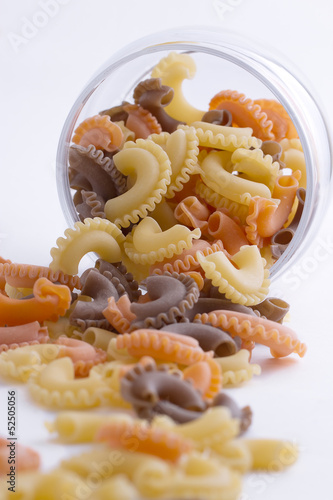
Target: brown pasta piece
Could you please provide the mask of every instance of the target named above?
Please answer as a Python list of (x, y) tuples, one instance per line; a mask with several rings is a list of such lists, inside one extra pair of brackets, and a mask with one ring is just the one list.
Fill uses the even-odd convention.
[(212, 405), (214, 407), (218, 406), (222, 406), (226, 407), (230, 410), (232, 418), (236, 418), (240, 420), (240, 434), (244, 433), (248, 429), (252, 422), (252, 417), (253, 413), (249, 405), (241, 409), (236, 402), (229, 396), (224, 392), (220, 392), (214, 399)]
[(89, 269), (80, 277), (83, 285), (81, 293), (86, 296), (92, 297), (93, 301), (88, 302), (79, 300), (76, 303), (70, 317), (70, 323), (75, 326), (85, 329), (92, 326), (98, 326), (93, 322), (97, 321), (100, 328), (110, 328), (111, 326), (105, 318), (102, 311), (107, 307), (109, 297), (114, 296), (117, 301), (119, 296), (115, 287), (107, 277), (99, 273), (97, 269)]
[(202, 118), (201, 121), (218, 125), (225, 126), (232, 126), (232, 116), (231, 112), (225, 109), (214, 109), (216, 110), (211, 110), (205, 113)]
[(279, 298), (271, 297), (267, 297), (264, 301), (257, 305), (252, 307), (254, 311), (259, 313), (260, 316), (269, 320), (281, 323), (283, 322), (283, 319), (288, 312), (290, 308), (289, 304), (283, 300)]
[(282, 149), (281, 145), (277, 142), (272, 140), (268, 140), (263, 142), (260, 148), (263, 151), (264, 155), (270, 155), (272, 158), (272, 162), (273, 162), (277, 161), (280, 165), (280, 169), (285, 167), (285, 164), (280, 160), (282, 153)]
[(112, 263), (107, 262), (102, 259), (98, 259), (95, 264), (96, 269), (103, 275), (107, 276), (108, 278), (115, 287), (119, 296), (123, 295), (125, 293), (128, 295), (129, 299), (133, 302), (137, 301), (141, 295), (138, 282), (134, 279), (132, 274), (127, 272), (125, 265), (121, 262), (110, 264)]
[(102, 111), (98, 114), (102, 115), (106, 115), (110, 116), (111, 121), (116, 122), (123, 121), (126, 123), (128, 116), (128, 111), (127, 113), (124, 109), (124, 105), (125, 106), (129, 104), (127, 101), (123, 101), (121, 105), (118, 105), (113, 107)]
[(186, 123), (177, 120), (168, 115), (163, 108), (168, 105), (172, 101), (174, 94), (174, 90), (170, 87), (161, 84), (161, 78), (150, 78), (139, 83), (134, 90), (133, 96), (135, 103), (147, 110), (155, 117), (161, 126), (162, 130), (171, 133), (175, 131), (178, 125)]
[(274, 234), (271, 238), (271, 244), (270, 246), (273, 257), (278, 259), (284, 252), (287, 248), (293, 238), (296, 231), (302, 215), (306, 198), (306, 190), (303, 188), (298, 188), (296, 194), (298, 200), (298, 204), (296, 212), (292, 221), (287, 228), (282, 228)]
[(218, 328), (213, 327), (209, 325), (205, 325), (205, 328), (202, 328), (203, 325), (199, 323), (176, 323), (171, 325), (167, 325), (161, 328), (161, 330), (167, 331), (191, 337), (195, 339), (199, 342), (199, 346), (205, 351), (213, 351), (217, 357), (222, 357), (231, 355), (236, 353), (239, 349), (236, 343), (229, 334)]
[(137, 319), (131, 323), (131, 330), (150, 327), (158, 329), (167, 324), (175, 323), (185, 316), (186, 311), (192, 308), (199, 297), (199, 289), (194, 279), (184, 274), (172, 273), (165, 272), (164, 274), (150, 276), (143, 281), (143, 285), (147, 287), (147, 295), (150, 300), (144, 303), (131, 303), (131, 311), (136, 315)]
[(251, 314), (253, 317), (258, 315), (249, 307), (240, 304), (234, 303), (227, 299), (217, 298), (211, 297), (207, 298), (204, 297), (199, 299), (193, 307), (193, 308), (186, 312), (186, 317), (190, 320), (188, 321), (193, 321), (195, 316), (199, 314), (207, 313), (216, 310), (229, 310), (241, 312), (247, 314)]
[(82, 221), (86, 218), (92, 218), (97, 217), (102, 218), (106, 218), (104, 210), (105, 203), (104, 199), (93, 191), (86, 191), (82, 189), (81, 191), (77, 191), (73, 198), (74, 203), (77, 211)]
[[(193, 413), (199, 417), (207, 407), (200, 392), (194, 388), (190, 382), (182, 380), (180, 371), (169, 373), (168, 366), (164, 365), (157, 366), (153, 360), (144, 366), (141, 363), (136, 365), (121, 378), (121, 393), (123, 398), (130, 403), (141, 418), (146, 418), (150, 420), (157, 414), (166, 414), (180, 417), (182, 410), (189, 412), (193, 417)], [(181, 422), (177, 418), (174, 420)]]
[(69, 157), (69, 174), (70, 186), (75, 189), (83, 189), (87, 191), (93, 191), (105, 201), (115, 197), (123, 193), (127, 190), (126, 181), (126, 177), (116, 169), (112, 158), (105, 156), (101, 150), (97, 150), (92, 144), (87, 148), (76, 145), (70, 146)]

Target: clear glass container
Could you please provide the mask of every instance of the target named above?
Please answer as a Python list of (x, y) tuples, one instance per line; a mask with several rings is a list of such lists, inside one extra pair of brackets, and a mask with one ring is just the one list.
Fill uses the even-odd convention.
[(284, 253), (271, 268), (271, 277), (274, 281), (288, 270), (305, 252), (312, 241), (319, 226), (328, 197), (332, 168), (329, 134), (322, 114), (315, 99), (296, 76), (287, 68), (284, 60), (276, 60), (273, 54), (265, 53), (264, 49), (252, 46), (247, 40), (242, 40), (229, 33), (225, 33), (213, 28), (182, 28), (151, 35), (143, 38), (127, 46), (112, 56), (84, 88), (71, 109), (64, 125), (59, 142), (57, 154), (57, 183), (60, 202), (68, 223), (71, 227), (79, 218), (74, 205), (68, 178), (68, 156), (73, 132), (79, 123), (105, 109), (118, 105), (124, 100), (132, 101), (133, 90), (140, 81), (149, 77), (153, 67), (171, 51), (191, 53), (197, 67), (196, 75), (193, 79), (184, 81), (183, 90), (187, 100), (200, 109), (208, 109), (209, 100), (218, 92), (224, 89), (236, 90), (253, 99), (276, 99), (283, 105), (294, 123), (303, 147), (307, 169), (307, 195), (302, 217), (294, 236)]

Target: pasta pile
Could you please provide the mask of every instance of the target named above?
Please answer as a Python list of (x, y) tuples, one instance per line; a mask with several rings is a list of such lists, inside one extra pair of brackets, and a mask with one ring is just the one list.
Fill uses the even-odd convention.
[[(26, 448), (17, 467), (19, 474), (15, 493), (8, 492), (4, 478), (0, 483), (0, 498), (45, 499), (129, 500), (163, 499), (237, 500), (242, 490), (242, 475), (255, 469), (280, 470), (297, 460), (297, 447), (292, 443), (276, 440), (245, 438), (253, 416), (250, 406), (240, 407), (228, 394), (228, 390), (260, 374), (260, 366), (251, 362), (251, 353), (257, 343), (269, 348), (272, 357), (305, 356), (306, 346), (284, 322), (290, 306), (279, 298), (269, 296), (269, 269), (286, 250), (301, 220), (306, 191), (306, 170), (302, 148), (291, 119), (279, 103), (272, 100), (252, 100), (234, 90), (221, 91), (211, 99), (208, 111), (198, 110), (187, 101), (182, 90), (183, 79), (195, 77), (195, 61), (187, 54), (169, 53), (153, 70), (150, 79), (138, 83), (133, 92), (133, 103), (124, 102), (83, 121), (75, 131), (69, 154), (69, 180), (79, 220), (56, 241), (49, 267), (26, 265), (0, 259), (0, 376), (25, 383), (31, 397), (43, 407), (58, 411), (55, 420), (45, 424), (61, 443), (88, 443), (90, 450), (62, 461), (57, 468), (47, 473), (38, 472), (39, 460), (34, 451)], [(96, 264), (79, 275), (79, 262), (89, 251), (97, 254)], [(7, 475), (6, 450), (0, 441), (0, 475)]]

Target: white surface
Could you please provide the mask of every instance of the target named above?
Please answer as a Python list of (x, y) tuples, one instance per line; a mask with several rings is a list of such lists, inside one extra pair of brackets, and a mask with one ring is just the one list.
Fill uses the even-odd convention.
[[(65, 118), (74, 100), (88, 79), (113, 52), (137, 38), (156, 31), (176, 26), (205, 24), (228, 29), (270, 45), (273, 50), (286, 55), (301, 70), (323, 104), (328, 121), (332, 127), (333, 102), (331, 96), (333, 81), (331, 59), (333, 44), (332, 5), (328, 0), (306, 1), (224, 0), (224, 4), (230, 6), (220, 18), (211, 0), (170, 0), (166, 2), (126, 0), (122, 2), (102, 0), (63, 0), (55, 16), (44, 19), (45, 26), (36, 30), (26, 43), (12, 35), (21, 35), (27, 20), (36, 20), (42, 3), (34, 0), (1, 0), (0, 32), (1, 76), (1, 168), (2, 190), (0, 198), (0, 255), (15, 261), (46, 265), (50, 262), (49, 251), (66, 226), (58, 200), (55, 181), (55, 157), (58, 138)], [(333, 211), (331, 205), (317, 239), (293, 275), (293, 281), (274, 285), (291, 303), (292, 325), (310, 349), (303, 361), (293, 357), (276, 361), (269, 359), (268, 350), (258, 349), (264, 374), (247, 385), (230, 392), (240, 404), (250, 404), (254, 412), (254, 420), (250, 435), (258, 437), (274, 437), (297, 441), (300, 445), (301, 455), (297, 464), (277, 477), (252, 475), (245, 480), (243, 500), (291, 500), (296, 497), (304, 500), (329, 498), (332, 464), (332, 398), (333, 376), (332, 368), (333, 336), (331, 319), (333, 264)], [(68, 448), (50, 443), (42, 423), (52, 415), (35, 406), (28, 397), (26, 387), (21, 387), (18, 399), (18, 434), (20, 442), (32, 445), (42, 452), (45, 467), (50, 468), (68, 453)], [(6, 388), (3, 383), (0, 392), (0, 432), (6, 435)], [(318, 261), (318, 248), (322, 258)]]

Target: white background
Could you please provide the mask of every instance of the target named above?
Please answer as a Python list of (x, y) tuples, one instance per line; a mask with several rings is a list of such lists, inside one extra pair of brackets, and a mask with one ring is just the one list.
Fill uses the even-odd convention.
[[(57, 195), (55, 179), (55, 158), (58, 139), (65, 119), (74, 100), (90, 77), (109, 56), (128, 43), (149, 33), (178, 26), (208, 25), (230, 30), (272, 47), (272, 52), (284, 55), (303, 73), (305, 82), (317, 96), (332, 130), (333, 89), (332, 55), (333, 50), (332, 3), (328, 0), (281, 0), (277, 2), (262, 0), (226, 0), (222, 2), (230, 7), (220, 16), (211, 0), (169, 0), (163, 3), (152, 0), (108, 0), (63, 0), (54, 16), (47, 19), (44, 26), (34, 30), (30, 39), (22, 38), (27, 21), (36, 20), (42, 3), (35, 0), (0, 0), (1, 109), (1, 133), (0, 255), (13, 261), (48, 265), (50, 261), (49, 251), (66, 227)], [(255, 412), (250, 436), (288, 439), (299, 443), (301, 452), (298, 464), (275, 477), (253, 475), (245, 480), (244, 500), (291, 500), (295, 498), (306, 500), (331, 498), (332, 453), (333, 437), (332, 425), (333, 351), (332, 304), (333, 256), (332, 203), (328, 208), (318, 236), (305, 258), (299, 263), (297, 285), (288, 287), (282, 282), (275, 285), (291, 303), (291, 325), (310, 348), (304, 360), (295, 359), (271, 360), (267, 350), (259, 349), (258, 355), (262, 364), (263, 374), (247, 385), (231, 392), (240, 404), (250, 404)], [(32, 445), (42, 453), (44, 468), (49, 468), (69, 453), (66, 447), (51, 443), (42, 423), (51, 412), (45, 412), (30, 401), (23, 386), (18, 393), (18, 433), (20, 442)], [(0, 394), (0, 433), (5, 435), (6, 390), (3, 383)], [(309, 271), (306, 259), (316, 260), (316, 250), (326, 244), (322, 252), (323, 258), (314, 271)]]

